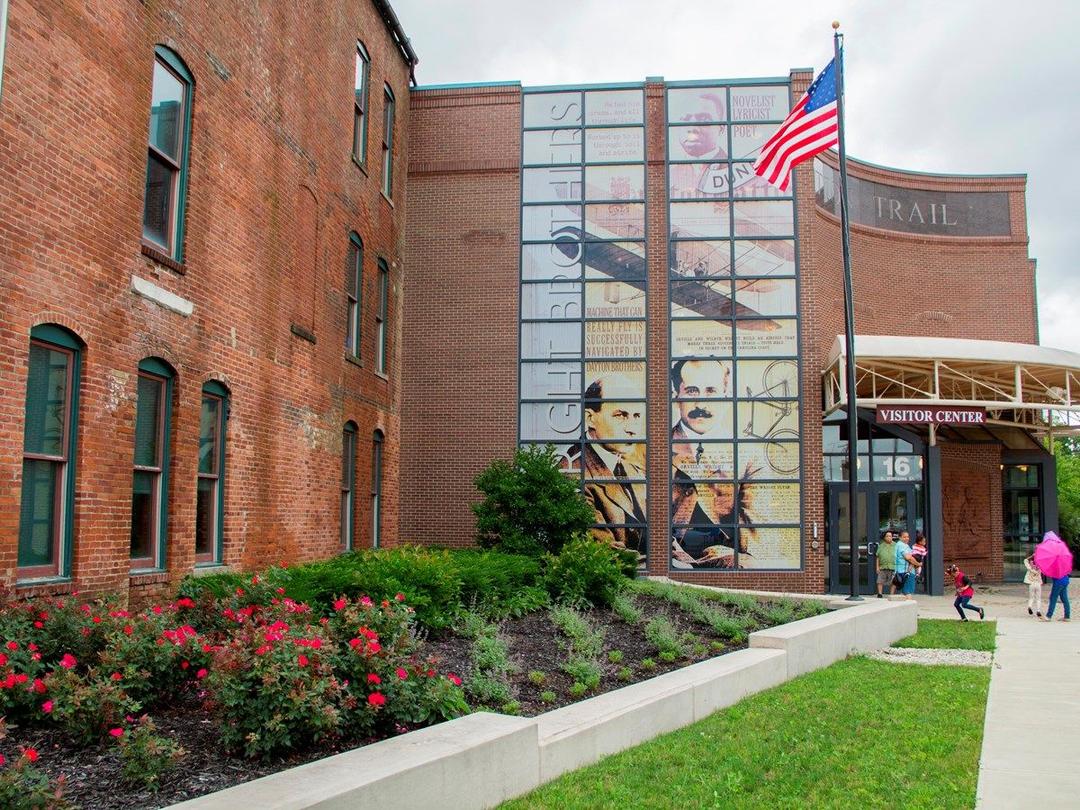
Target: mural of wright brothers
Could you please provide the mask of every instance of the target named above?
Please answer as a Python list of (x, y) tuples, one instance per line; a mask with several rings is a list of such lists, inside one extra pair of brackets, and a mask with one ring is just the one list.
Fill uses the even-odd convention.
[(616, 547), (629, 549), (644, 553), (645, 497), (644, 471), (636, 459), (641, 446), (631, 440), (645, 438), (644, 403), (625, 401), (642, 395), (625, 375), (615, 373), (602, 377), (590, 384), (585, 393), (585, 418), (587, 435), (591, 442), (585, 445), (582, 456), (585, 475), (584, 495), (595, 510), (597, 523), (608, 524), (591, 529), (594, 537), (607, 541)]
[[(739, 554), (748, 556), (747, 536), (752, 533), (752, 487), (745, 485), (757, 472), (750, 465), (744, 470), (737, 500), (733, 470), (723, 468), (701, 441), (713, 438), (730, 438), (730, 429), (716, 428), (723, 404), (709, 398), (728, 396), (730, 365), (723, 361), (711, 360), (680, 360), (673, 364), (671, 378), (679, 419), (672, 431), (673, 470), (672, 481), (672, 564), (674, 568), (735, 567), (735, 534), (739, 539)], [(728, 480), (716, 481), (694, 480), (701, 478)]]

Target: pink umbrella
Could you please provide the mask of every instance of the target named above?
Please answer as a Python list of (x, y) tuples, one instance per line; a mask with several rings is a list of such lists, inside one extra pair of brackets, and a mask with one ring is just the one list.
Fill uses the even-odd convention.
[(1046, 533), (1043, 540), (1036, 548), (1034, 555), (1035, 564), (1046, 576), (1052, 579), (1057, 579), (1069, 574), (1072, 570), (1073, 562), (1073, 556), (1068, 547), (1053, 531)]

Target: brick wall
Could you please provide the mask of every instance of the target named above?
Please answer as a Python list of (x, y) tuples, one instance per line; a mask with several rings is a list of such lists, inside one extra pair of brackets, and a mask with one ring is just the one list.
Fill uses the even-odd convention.
[[(209, 379), (221, 380), (231, 391), (225, 484), (224, 561), (245, 566), (326, 556), (338, 548), (342, 426), (350, 419), (358, 423), (357, 546), (371, 544), (371, 437), (376, 427), (385, 433), (383, 538), (396, 540), (401, 353), (400, 314), (408, 107), (408, 67), (372, 4), (331, 0), (312, 15), (303, 6), (266, 2), (209, 6), (176, 2), (146, 4), (107, 0), (87, 4), (14, 0), (10, 7), (0, 137), (0, 425), (0, 584), (15, 582), (28, 339), (35, 323), (63, 323), (85, 342), (78, 422), (73, 577), (81, 591), (127, 590), (136, 370), (143, 357), (161, 356), (177, 371), (172, 417), (167, 574), (132, 578), (133, 599), (151, 598), (193, 568), (195, 491), (201, 386)], [(195, 77), (183, 267), (174, 268), (145, 256), (141, 249), (141, 223), (154, 45), (161, 42), (179, 54)], [(361, 365), (344, 358), (346, 245), (353, 229), (365, 240)], [(354, 51), (359, 37), (372, 57), (367, 175), (351, 159)], [(390, 265), (389, 376), (373, 371), (377, 256)], [(395, 202), (381, 196), (380, 153), (384, 81), (397, 98)], [(187, 318), (131, 293), (131, 276), (146, 279), (195, 305)], [(315, 344), (294, 334), (294, 325), (315, 335)]]
[(1000, 582), (1003, 575), (1003, 532), (1001, 462), (1001, 447), (994, 444), (964, 444), (946, 443), (941, 445), (943, 552), (946, 565), (955, 563), (976, 582)]

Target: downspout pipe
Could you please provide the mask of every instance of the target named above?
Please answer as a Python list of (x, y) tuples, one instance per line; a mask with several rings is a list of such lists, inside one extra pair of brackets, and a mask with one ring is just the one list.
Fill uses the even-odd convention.
[(373, 0), (374, 4), (382, 17), (384, 22), (390, 30), (396, 44), (409, 65), (410, 84), (417, 87), (417, 81), (415, 75), (415, 67), (419, 61), (409, 39), (406, 35), (402, 26), (390, 4), (387, 0)]

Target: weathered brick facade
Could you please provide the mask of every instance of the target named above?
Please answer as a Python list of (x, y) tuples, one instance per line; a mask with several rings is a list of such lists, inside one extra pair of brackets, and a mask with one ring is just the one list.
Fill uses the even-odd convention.
[[(228, 386), (232, 412), (227, 424), (223, 563), (248, 566), (328, 556), (339, 548), (342, 429), (348, 419), (357, 423), (356, 546), (371, 545), (371, 441), (376, 428), (385, 434), (381, 539), (390, 544), (398, 537), (401, 264), (408, 143), (409, 66), (374, 3), (329, 2), (315, 15), (303, 6), (266, 2), (206, 6), (174, 2), (134, 3), (107, 0), (89, 4), (14, 0), (11, 5), (0, 119), (0, 524), (0, 585), (15, 584), (28, 346), (33, 325), (63, 324), (84, 343), (75, 466), (73, 583), (47, 586), (45, 590), (131, 591), (133, 599), (150, 598), (193, 569), (196, 470), (202, 385), (213, 378)], [(154, 50), (161, 43), (181, 57), (194, 78), (183, 265), (144, 256), (141, 227)], [(128, 577), (136, 371), (140, 359), (163, 358), (176, 372), (172, 417), (166, 573)], [(345, 262), (350, 230), (364, 241), (360, 364), (345, 359)], [(354, 55), (358, 38), (371, 56), (367, 173), (352, 161)], [(384, 82), (397, 99), (393, 204), (381, 194), (380, 161)], [(390, 266), (388, 375), (374, 372), (377, 260)], [(133, 277), (146, 280), (194, 305), (187, 318), (133, 292)]]

